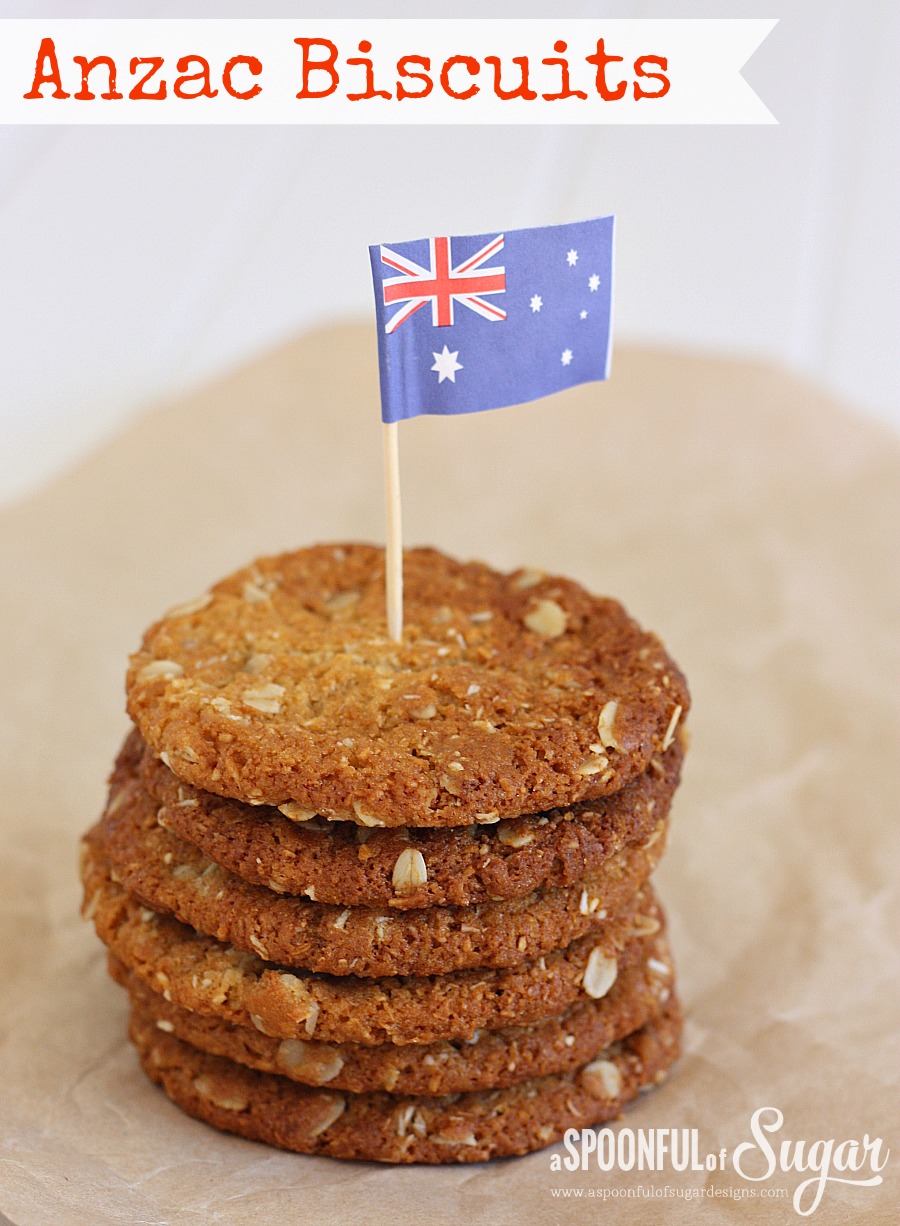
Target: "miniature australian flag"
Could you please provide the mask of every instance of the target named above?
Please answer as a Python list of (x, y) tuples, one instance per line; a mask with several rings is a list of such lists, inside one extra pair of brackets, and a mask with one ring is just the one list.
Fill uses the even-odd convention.
[(369, 247), (375, 290), (383, 422), (390, 423), (425, 414), (456, 415), (527, 402), (574, 385), (607, 378), (610, 365), (613, 216), (579, 222), (478, 235), (440, 237)]

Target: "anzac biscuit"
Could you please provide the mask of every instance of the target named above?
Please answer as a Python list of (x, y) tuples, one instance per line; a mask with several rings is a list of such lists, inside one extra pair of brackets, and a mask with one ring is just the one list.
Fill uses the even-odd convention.
[(641, 937), (661, 921), (653, 890), (646, 885), (623, 912), (599, 932), (581, 938), (566, 948), (513, 968), (464, 970), (447, 975), (366, 979), (286, 970), (204, 936), (173, 918), (144, 907), (111, 878), (109, 868), (90, 845), (84, 855), (85, 916), (93, 920), (97, 933), (114, 955), (149, 986), (180, 1006), (243, 1026), (253, 1025), (272, 1037), (360, 1043), (429, 1043), (446, 1038), (471, 1038), (477, 1030), (532, 1023), (561, 1013), (577, 1001), (604, 997), (623, 967), (641, 956)]
[(147, 1076), (162, 1087), (169, 1098), (189, 1114), (223, 1130), (290, 1150), (339, 1158), (404, 1163), (448, 1163), (473, 1162), (536, 1150), (559, 1140), (568, 1128), (586, 1128), (613, 1118), (639, 1091), (663, 1080), (678, 1055), (681, 1023), (677, 1002), (673, 996), (658, 1017), (611, 1047), (575, 1073), (537, 1078), (509, 1088), (433, 1098), (403, 1097), (380, 1093), (348, 1094), (302, 1086), (284, 1077), (254, 1071), (226, 1059), (206, 1054), (162, 1031), (138, 1011), (132, 1014), (130, 1033)]
[(673, 969), (666, 939), (660, 934), (646, 944), (646, 955), (623, 969), (607, 994), (599, 1000), (584, 999), (561, 1015), (530, 1026), (515, 1026), (477, 1034), (473, 1040), (446, 1040), (431, 1044), (365, 1046), (351, 1043), (330, 1044), (312, 1040), (271, 1038), (255, 1028), (243, 1027), (183, 1009), (152, 990), (114, 958), (109, 959), (112, 976), (127, 989), (134, 1008), (161, 1029), (201, 1050), (264, 1072), (283, 1075), (301, 1083), (357, 1093), (378, 1090), (399, 1094), (434, 1095), (500, 1088), (540, 1076), (572, 1072), (592, 1060), (611, 1043), (638, 1029), (659, 1012), (671, 993)]
[(488, 901), (519, 898), (539, 888), (569, 887), (599, 872), (606, 861), (630, 843), (651, 837), (656, 824), (666, 816), (679, 778), (684, 749), (678, 737), (645, 773), (614, 795), (496, 824), (437, 829), (407, 828), (368, 829), (348, 822), (289, 819), (273, 807), (248, 805), (186, 785), (146, 748), (134, 731), (119, 756), (123, 781), (139, 770), (141, 781), (160, 807), (159, 820), (165, 827), (202, 849), (211, 859), (247, 881), (291, 894), (302, 894), (313, 884), (317, 901), (343, 906), (386, 906), (396, 910), (449, 905), (466, 906)]
[(646, 769), (652, 755), (666, 751), (690, 704), (685, 679), (654, 636), (642, 630), (616, 601), (594, 596), (572, 580), (524, 571), (501, 574), (480, 563), (461, 564), (432, 549), (409, 550), (404, 557), (405, 623), (402, 644), (385, 634), (383, 550), (366, 545), (322, 546), (257, 561), (151, 626), (127, 673), (128, 710), (149, 745), (185, 782), (253, 804), (294, 805), (330, 819), (345, 819), (369, 826), (454, 826), (508, 819), (617, 792)]
[(388, 913), (365, 907), (346, 908), (318, 903), (312, 884), (305, 899), (280, 894), (242, 880), (157, 824), (157, 807), (136, 778), (113, 790), (104, 819), (88, 834), (125, 890), (158, 912), (169, 913), (208, 936), (280, 965), (337, 975), (436, 975), (472, 967), (510, 967), (562, 947), (588, 932), (602, 930), (648, 878), (665, 846), (665, 822), (656, 827), (650, 845), (629, 846), (605, 862), (601, 872), (578, 886), (535, 893), (509, 902)]

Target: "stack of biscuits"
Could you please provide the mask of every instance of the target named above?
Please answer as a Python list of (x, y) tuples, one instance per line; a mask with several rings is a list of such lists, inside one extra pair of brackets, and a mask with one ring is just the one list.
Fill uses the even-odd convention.
[(131, 998), (130, 1034), (146, 1073), (184, 1111), (223, 1130), (299, 1152), (392, 1162), (468, 1162), (533, 1150), (617, 1115), (627, 1101), (662, 1080), (679, 1051), (680, 1019), (663, 916), (649, 879), (665, 845), (670, 802), (679, 780), (688, 697), (684, 679), (657, 639), (637, 626), (617, 602), (592, 595), (572, 581), (525, 569), (506, 574), (422, 548), (405, 554), (405, 627), (400, 644), (385, 632), (384, 551), (365, 545), (324, 545), (257, 561), (151, 626), (127, 673), (128, 709), (134, 725), (115, 766), (106, 810), (83, 844), (84, 909), (109, 951), (110, 972)]

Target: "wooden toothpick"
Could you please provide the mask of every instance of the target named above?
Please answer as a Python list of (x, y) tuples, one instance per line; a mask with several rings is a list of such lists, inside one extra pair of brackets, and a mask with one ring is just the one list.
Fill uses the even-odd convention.
[(385, 498), (386, 502), (386, 545), (385, 566), (387, 621), (389, 637), (396, 642), (402, 642), (403, 614), (402, 529), (399, 467), (398, 422), (383, 424)]

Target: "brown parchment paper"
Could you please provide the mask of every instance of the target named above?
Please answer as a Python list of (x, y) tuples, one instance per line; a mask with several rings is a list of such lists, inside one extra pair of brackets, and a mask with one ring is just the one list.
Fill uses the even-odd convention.
[[(751, 1112), (772, 1105), (785, 1113), (779, 1140), (880, 1137), (894, 1150), (879, 1188), (828, 1185), (815, 1222), (897, 1220), (898, 922), (898, 587), (895, 555), (900, 457), (897, 438), (785, 374), (754, 365), (653, 352), (619, 351), (612, 380), (519, 409), (404, 424), (401, 439), (406, 539), (507, 566), (527, 563), (561, 571), (620, 598), (665, 640), (691, 679), (693, 743), (658, 884), (668, 907), (687, 1018), (685, 1055), (670, 1080), (627, 1112), (623, 1126), (698, 1128), (702, 1154), (748, 1141)], [(98, 812), (110, 763), (124, 730), (122, 680), (126, 654), (155, 615), (256, 555), (328, 538), (382, 539), (380, 432), (372, 328), (346, 325), (307, 336), (193, 396), (149, 414), (51, 487), (0, 514), (0, 915), (0, 1212), (19, 1226), (280, 1223), (788, 1222), (798, 1220), (789, 1198), (802, 1176), (776, 1173), (767, 1183), (746, 1184), (733, 1172), (550, 1172), (550, 1153), (460, 1169), (390, 1168), (292, 1156), (219, 1134), (185, 1117), (144, 1080), (124, 1036), (125, 1009), (92, 931), (77, 918), (76, 840)], [(787, 1199), (729, 1199), (731, 1188), (787, 1188)], [(695, 1201), (662, 1194), (668, 1188), (722, 1193)], [(613, 1202), (587, 1198), (598, 1187), (633, 1195)], [(552, 1189), (581, 1190), (582, 1198), (554, 1198)]]

